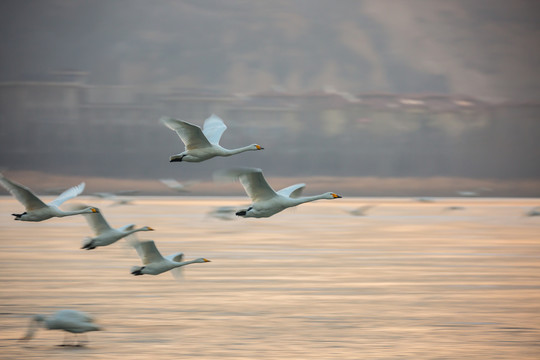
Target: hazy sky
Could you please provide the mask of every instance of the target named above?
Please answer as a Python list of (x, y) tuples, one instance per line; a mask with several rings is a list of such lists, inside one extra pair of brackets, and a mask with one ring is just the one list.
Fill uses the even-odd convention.
[(536, 1), (479, 1), (365, 0), (361, 1), (297, 0), (278, 1), (212, 0), (183, 1), (173, 0), (146, 1), (142, 0), (5, 0), (0, 3), (0, 37), (3, 49), (0, 58), (0, 80), (31, 78), (59, 69), (78, 69), (90, 72), (88, 82), (161, 87), (204, 87), (231, 92), (263, 91), (276, 86), (292, 91), (306, 91), (330, 86), (352, 92), (437, 92), (462, 93), (488, 99), (538, 99), (540, 95), (537, 66), (540, 62), (540, 25), (538, 18), (540, 3)]

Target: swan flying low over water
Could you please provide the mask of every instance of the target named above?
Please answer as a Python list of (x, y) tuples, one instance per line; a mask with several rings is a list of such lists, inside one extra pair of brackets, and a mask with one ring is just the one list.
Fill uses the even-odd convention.
[(322, 199), (330, 199), (341, 198), (341, 196), (331, 192), (313, 196), (298, 197), (298, 195), (306, 185), (302, 183), (293, 185), (278, 191), (274, 191), (267, 182), (263, 175), (262, 170), (257, 168), (241, 168), (217, 172), (215, 176), (217, 179), (238, 178), (243, 186), (247, 194), (252, 199), (252, 204), (247, 209), (236, 212), (236, 216), (258, 218), (269, 217), (287, 208), (296, 206), (304, 203)]
[[(87, 214), (83, 214), (88, 224), (95, 234), (96, 236), (92, 238), (88, 237), (82, 241), (82, 249), (91, 250), (97, 247), (110, 245), (127, 236), (140, 231), (153, 231), (154, 229), (148, 226), (137, 228), (136, 229), (134, 224), (126, 225), (117, 229), (111, 227), (104, 217), (101, 211), (96, 212), (98, 213)], [(86, 205), (79, 204), (72, 206), (72, 208), (79, 209), (85, 208)]]
[(185, 151), (170, 157), (170, 162), (179, 162), (183, 161), (190, 162), (201, 162), (217, 156), (229, 156), (241, 153), (247, 151), (254, 151), (264, 149), (260, 145), (254, 144), (235, 149), (226, 149), (218, 144), (223, 133), (227, 128), (222, 119), (213, 114), (206, 119), (202, 129), (198, 126), (189, 123), (184, 121), (168, 117), (162, 117), (160, 120), (163, 124), (176, 132), (185, 145)]
[(135, 248), (144, 266), (133, 266), (131, 269), (131, 274), (136, 275), (141, 275), (145, 274), (154, 275), (158, 275), (164, 272), (178, 268), (189, 264), (210, 262), (211, 261), (204, 258), (195, 259), (187, 261), (183, 261), (183, 253), (180, 252), (163, 257), (155, 245), (154, 240), (144, 240), (142, 241), (131, 241), (131, 245)]
[(84, 182), (76, 186), (69, 188), (52, 201), (46, 204), (41, 200), (28, 188), (12, 181), (0, 174), (0, 183), (7, 190), (21, 203), (25, 206), (26, 211), (19, 214), (13, 214), (15, 220), (39, 222), (54, 217), (62, 217), (81, 214), (85, 214), (98, 213), (98, 208), (90, 207), (73, 211), (64, 211), (59, 209), (59, 206), (66, 201), (75, 197), (83, 192), (85, 186)]
[[(32, 317), (27, 332), (24, 337), (20, 339), (25, 341), (31, 339), (40, 325), (49, 330), (63, 330), (70, 333), (77, 334), (85, 333), (91, 331), (98, 331), (102, 329), (94, 323), (93, 318), (88, 314), (76, 310), (64, 309), (65, 310), (60, 310), (49, 316), (37, 314)], [(60, 346), (69, 346), (66, 343), (66, 337), (64, 337), (64, 343)], [(82, 346), (80, 341), (74, 346)]]

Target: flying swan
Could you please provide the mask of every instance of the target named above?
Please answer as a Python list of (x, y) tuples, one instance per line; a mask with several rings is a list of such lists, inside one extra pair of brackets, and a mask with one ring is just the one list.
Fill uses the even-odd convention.
[(154, 275), (158, 275), (164, 272), (178, 268), (189, 264), (210, 262), (211, 261), (204, 258), (195, 259), (187, 261), (183, 261), (183, 253), (180, 252), (163, 257), (155, 245), (154, 240), (144, 240), (142, 241), (131, 241), (132, 246), (134, 246), (144, 266), (133, 266), (131, 269), (131, 274), (136, 275), (141, 275), (145, 274)]
[(46, 204), (41, 200), (28, 188), (12, 181), (0, 174), (0, 184), (7, 190), (21, 203), (25, 206), (26, 211), (19, 214), (13, 214), (15, 220), (39, 222), (54, 217), (62, 217), (81, 214), (85, 214), (98, 213), (98, 208), (90, 207), (73, 211), (64, 211), (59, 209), (59, 206), (66, 201), (77, 196), (84, 190), (85, 184), (84, 182), (76, 186), (69, 188), (48, 204)]
[(261, 169), (255, 168), (238, 168), (215, 173), (218, 180), (230, 178), (238, 178), (243, 186), (247, 194), (252, 199), (252, 204), (247, 209), (236, 212), (236, 216), (258, 218), (269, 217), (287, 208), (296, 206), (304, 203), (322, 199), (330, 199), (341, 198), (341, 196), (331, 192), (313, 196), (300, 197), (299, 195), (305, 186), (303, 183), (292, 185), (276, 192), (271, 188), (264, 177)]
[(162, 117), (160, 120), (163, 124), (176, 132), (185, 145), (185, 151), (170, 157), (170, 162), (179, 162), (183, 161), (190, 162), (201, 162), (217, 156), (229, 156), (241, 153), (247, 151), (254, 151), (264, 149), (260, 145), (254, 144), (235, 149), (226, 149), (218, 144), (223, 133), (227, 128), (222, 119), (213, 114), (204, 121), (203, 129), (197, 126), (184, 121), (168, 117)]
[(181, 193), (189, 192), (190, 190), (188, 188), (197, 183), (194, 181), (190, 181), (182, 183), (181, 183), (174, 179), (160, 179), (161, 184), (162, 183), (172, 190)]
[[(56, 312), (49, 316), (39, 314), (32, 317), (27, 332), (24, 337), (19, 340), (27, 341), (31, 339), (40, 325), (49, 330), (62, 330), (74, 334), (78, 338), (77, 334), (85, 333), (91, 331), (98, 331), (102, 329), (99, 326), (95, 324), (92, 317), (86, 313), (75, 310), (65, 309)], [(61, 346), (70, 346), (66, 342), (66, 337), (64, 337), (64, 342)], [(79, 338), (78, 342), (75, 346), (83, 346)]]
[[(90, 214), (83, 214), (88, 224), (96, 236), (92, 238), (88, 237), (83, 240), (82, 249), (91, 250), (97, 247), (110, 245), (127, 236), (140, 231), (153, 231), (154, 229), (148, 226), (137, 228), (136, 229), (134, 224), (126, 225), (117, 229), (111, 227), (103, 216), (102, 212), (98, 208), (98, 212)], [(79, 204), (71, 207), (77, 209), (81, 209), (87, 206)]]

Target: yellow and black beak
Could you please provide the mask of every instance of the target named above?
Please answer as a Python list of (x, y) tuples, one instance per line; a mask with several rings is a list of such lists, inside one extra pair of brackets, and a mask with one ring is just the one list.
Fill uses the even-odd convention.
[(333, 193), (332, 192), (332, 197), (335, 198), (341, 198), (343, 197), (337, 194)]
[(257, 150), (260, 150), (265, 149), (259, 145), (256, 145)]
[(203, 258), (204, 262), (209, 262), (211, 261), (205, 258)]

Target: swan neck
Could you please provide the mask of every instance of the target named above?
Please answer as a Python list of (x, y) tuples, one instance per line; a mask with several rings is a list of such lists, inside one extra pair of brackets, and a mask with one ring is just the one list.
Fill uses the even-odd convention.
[(316, 201), (317, 200), (324, 199), (324, 195), (320, 194), (322, 195), (307, 196), (298, 198), (291, 198), (295, 203), (300, 204), (308, 202)]
[(240, 148), (232, 149), (228, 150), (228, 152), (231, 156), (232, 155), (240, 153), (247, 151), (252, 150), (251, 144), (247, 146), (241, 147)]
[(58, 208), (58, 216), (61, 217), (75, 215), (77, 215), (85, 213), (87, 209), (79, 210), (68, 211), (60, 210)]

